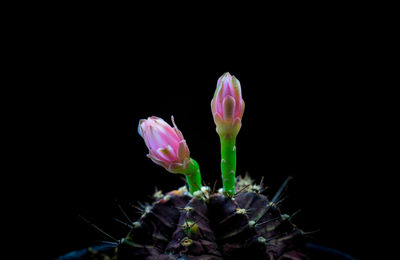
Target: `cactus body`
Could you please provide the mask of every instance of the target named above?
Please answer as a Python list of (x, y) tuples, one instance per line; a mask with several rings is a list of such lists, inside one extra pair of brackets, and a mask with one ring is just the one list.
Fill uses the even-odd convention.
[[(282, 214), (277, 206), (269, 201), (266, 196), (260, 194), (252, 188), (243, 189), (234, 197), (228, 197), (220, 193), (210, 194), (206, 189), (196, 196), (190, 196), (187, 192), (179, 191), (173, 191), (153, 203), (151, 210), (140, 218), (139, 224), (130, 231), (126, 238), (122, 240), (118, 248), (118, 259), (122, 260), (145, 259), (189, 259), (197, 260), (214, 259), (245, 259), (251, 257), (251, 259), (288, 259), (299, 260), (308, 258), (301, 252), (304, 246), (302, 231), (293, 225), (288, 215)], [(239, 191), (240, 181), (235, 190)]]

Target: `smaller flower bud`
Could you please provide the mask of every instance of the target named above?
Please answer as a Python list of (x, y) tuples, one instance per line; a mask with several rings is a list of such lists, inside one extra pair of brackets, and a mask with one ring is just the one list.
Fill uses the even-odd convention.
[(171, 173), (183, 173), (187, 169), (190, 162), (190, 152), (181, 132), (180, 132), (175, 124), (173, 117), (171, 119), (174, 127), (172, 127), (162, 119), (154, 116), (139, 121), (138, 132), (144, 140), (146, 145), (149, 150), (149, 154), (147, 155), (152, 161), (161, 166)]

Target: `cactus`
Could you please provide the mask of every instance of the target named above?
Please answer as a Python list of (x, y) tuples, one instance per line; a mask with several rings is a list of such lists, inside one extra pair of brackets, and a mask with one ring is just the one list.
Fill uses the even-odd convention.
[(124, 260), (141, 259), (243, 259), (250, 256), (254, 259), (308, 259), (302, 252), (304, 245), (303, 232), (291, 223), (292, 216), (282, 214), (277, 205), (282, 189), (278, 193), (272, 200), (268, 200), (266, 196), (260, 194), (261, 185), (254, 185), (250, 178), (242, 178), (236, 185), (236, 193), (233, 197), (226, 196), (222, 190), (219, 192), (211, 191), (209, 187), (203, 186), (201, 190), (193, 196), (183, 188), (168, 193), (154, 202), (150, 211), (144, 214), (125, 238), (121, 240), (118, 246), (118, 259)]
[[(293, 215), (282, 214), (278, 207), (281, 195), (290, 178), (285, 181), (282, 186), (271, 200), (262, 194), (263, 184), (256, 185), (249, 176), (236, 177), (236, 139), (241, 127), (241, 121), (244, 111), (240, 82), (227, 72), (218, 81), (216, 90), (211, 103), (212, 113), (221, 144), (221, 175), (223, 187), (217, 191), (201, 184), (201, 175), (199, 165), (190, 155), (188, 146), (172, 117), (173, 127), (160, 118), (154, 116), (139, 121), (138, 131), (149, 151), (148, 156), (151, 160), (172, 173), (185, 175), (187, 185), (164, 195), (158, 190), (154, 195), (155, 201), (144, 209), (140, 219), (134, 222), (124, 213), (129, 223), (124, 223), (130, 230), (126, 237), (117, 240), (109, 236), (115, 242), (108, 242), (112, 247), (106, 250), (109, 254), (102, 252), (104, 259), (130, 260), (139, 259), (196, 259), (200, 260), (213, 259), (290, 259), (295, 260), (308, 259), (303, 252), (305, 246), (304, 233), (291, 222)], [(94, 256), (102, 259), (98, 254)]]

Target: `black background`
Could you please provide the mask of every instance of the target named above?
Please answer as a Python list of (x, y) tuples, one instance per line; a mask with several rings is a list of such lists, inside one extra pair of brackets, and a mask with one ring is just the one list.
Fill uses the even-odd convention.
[[(139, 216), (129, 204), (149, 201), (155, 186), (166, 192), (184, 185), (179, 175), (172, 175), (146, 158), (147, 150), (137, 131), (138, 120), (154, 115), (169, 121), (172, 114), (188, 143), (192, 157), (199, 161), (204, 181), (213, 184), (216, 179), (220, 188), (219, 161), (219, 143), (211, 113), (210, 103), (219, 77), (228, 71), (240, 80), (246, 108), (237, 142), (238, 174), (248, 173), (258, 181), (263, 175), (265, 185), (270, 187), (265, 193), (271, 197), (288, 175), (295, 177), (285, 194), (289, 196), (282, 209), (288, 213), (303, 209), (293, 222), (306, 231), (321, 230), (310, 238), (313, 242), (336, 248), (357, 256), (361, 256), (362, 246), (360, 242), (365, 227), (360, 217), (365, 201), (363, 190), (368, 189), (364, 181), (374, 166), (370, 155), (374, 140), (365, 141), (374, 134), (370, 120), (376, 101), (364, 84), (372, 76), (364, 68), (369, 58), (362, 54), (366, 51), (353, 32), (342, 32), (332, 35), (336, 30), (316, 28), (308, 32), (301, 28), (280, 32), (264, 30), (255, 37), (250, 33), (236, 34), (230, 30), (221, 28), (221, 32), (213, 38), (205, 38), (207, 32), (182, 36), (163, 26), (147, 32), (103, 27), (94, 31), (90, 25), (81, 27), (75, 32), (53, 34), (37, 50), (31, 64), (38, 66), (34, 77), (39, 87), (32, 89), (32, 110), (25, 111), (30, 117), (25, 126), (31, 129), (27, 153), (31, 155), (35, 173), (27, 177), (27, 191), (35, 195), (33, 214), (40, 217), (38, 225), (51, 258), (67, 252), (89, 246), (105, 238), (76, 217), (81, 214), (117, 238), (121, 237), (128, 231), (112, 221), (113, 217), (123, 218), (114, 201), (118, 200), (134, 219)], [(64, 32), (68, 26), (57, 29)]]

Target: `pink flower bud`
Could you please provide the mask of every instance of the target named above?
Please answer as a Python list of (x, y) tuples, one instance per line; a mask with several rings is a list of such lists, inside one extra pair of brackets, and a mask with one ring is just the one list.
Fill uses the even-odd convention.
[(217, 88), (211, 103), (212, 112), (216, 126), (217, 133), (222, 137), (228, 137), (235, 138), (237, 135), (241, 127), (241, 121), (244, 111), (245, 104), (242, 98), (240, 82), (233, 76), (232, 76), (227, 72), (220, 77), (217, 84)]
[(180, 132), (175, 124), (173, 117), (171, 119), (174, 127), (172, 127), (162, 119), (154, 116), (139, 121), (138, 130), (140, 136), (144, 139), (145, 143), (149, 150), (149, 154), (147, 155), (152, 161), (161, 166), (171, 173), (183, 173), (187, 168), (190, 161), (190, 152), (181, 132)]

